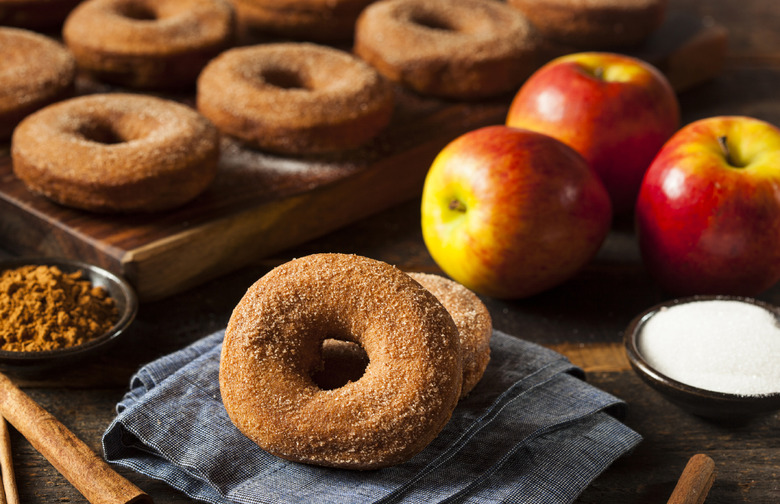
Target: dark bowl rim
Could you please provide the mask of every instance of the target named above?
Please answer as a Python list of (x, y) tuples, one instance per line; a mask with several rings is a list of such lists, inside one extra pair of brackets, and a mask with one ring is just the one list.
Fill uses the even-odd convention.
[(91, 272), (113, 284), (122, 295), (124, 304), (124, 309), (116, 323), (102, 335), (81, 344), (59, 349), (32, 351), (20, 351), (0, 350), (0, 363), (7, 365), (11, 364), (24, 365), (74, 357), (99, 347), (106, 343), (115, 339), (125, 332), (137, 315), (139, 304), (137, 294), (128, 281), (102, 267), (80, 260), (61, 257), (35, 256), (31, 257), (22, 257), (8, 258), (0, 260), (0, 273), (9, 269), (30, 265), (57, 266), (81, 270), (86, 273)]
[(674, 389), (683, 394), (712, 400), (727, 401), (732, 403), (755, 404), (761, 402), (772, 402), (780, 400), (780, 392), (757, 395), (743, 395), (705, 389), (684, 383), (672, 378), (657, 370), (645, 360), (638, 348), (638, 336), (642, 327), (648, 319), (664, 308), (694, 302), (715, 300), (738, 301), (761, 307), (774, 314), (776, 318), (780, 319), (780, 307), (771, 304), (751, 297), (732, 295), (697, 295), (672, 299), (658, 303), (645, 310), (632, 319), (624, 333), (624, 347), (630, 363), (636, 372), (653, 383)]

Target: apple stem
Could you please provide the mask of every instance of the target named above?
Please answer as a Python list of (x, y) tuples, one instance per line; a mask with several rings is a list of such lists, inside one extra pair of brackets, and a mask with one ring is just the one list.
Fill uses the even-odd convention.
[(594, 74), (597, 79), (602, 80), (603, 80), (604, 74), (604, 68), (600, 66), (599, 66), (594, 69)]
[(729, 147), (728, 148), (727, 136), (723, 135), (718, 137), (718, 142), (720, 146), (728, 164), (732, 166), (736, 166), (732, 159)]
[(454, 199), (450, 201), (449, 205), (449, 209), (453, 211), (464, 212), (466, 211), (466, 206), (462, 202), (457, 199)]

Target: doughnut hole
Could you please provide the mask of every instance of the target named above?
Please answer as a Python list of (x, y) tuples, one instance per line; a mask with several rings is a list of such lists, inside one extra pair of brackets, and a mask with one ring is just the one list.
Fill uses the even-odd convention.
[(442, 16), (432, 12), (421, 12), (412, 14), (410, 21), (415, 24), (429, 29), (445, 31), (459, 31), (459, 27), (455, 26), (448, 20), (443, 18)]
[(143, 139), (150, 136), (160, 126), (156, 121), (144, 122), (127, 115), (114, 117), (103, 116), (87, 117), (82, 121), (76, 124), (71, 134), (82, 140), (105, 145), (115, 145)]
[(156, 22), (180, 16), (186, 16), (190, 11), (192, 6), (185, 3), (181, 4), (176, 2), (165, 2), (159, 3), (152, 1), (125, 0), (116, 4), (114, 8), (116, 14), (130, 21), (151, 22)]
[(261, 70), (259, 77), (264, 83), (281, 89), (285, 89), (289, 90), (293, 89), (312, 90), (313, 88), (311, 84), (300, 71), (282, 68), (270, 68)]
[(329, 338), (323, 341), (321, 366), (314, 370), (311, 376), (315, 384), (322, 390), (332, 390), (340, 388), (351, 382), (356, 382), (362, 377), (369, 363), (368, 355), (361, 345), (357, 343)]
[(452, 12), (439, 10), (422, 5), (420, 9), (414, 9), (407, 13), (400, 12), (398, 22), (407, 23), (424, 29), (436, 31), (441, 35), (452, 37), (486, 34), (491, 34), (491, 23), (492, 19), (488, 14), (480, 12), (472, 12), (470, 17), (465, 19)]
[(140, 21), (155, 21), (159, 19), (159, 14), (153, 5), (149, 5), (144, 3), (134, 2), (124, 2), (126, 3), (121, 3), (116, 6), (117, 12), (120, 15), (131, 20)]

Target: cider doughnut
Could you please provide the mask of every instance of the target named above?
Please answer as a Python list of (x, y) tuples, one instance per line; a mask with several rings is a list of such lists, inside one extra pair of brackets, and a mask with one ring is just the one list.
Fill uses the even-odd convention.
[(0, 25), (35, 30), (48, 30), (60, 27), (69, 13), (81, 0), (0, 0)]
[(314, 154), (355, 148), (365, 143), (378, 134), (390, 122), (394, 104), (393, 87), (368, 65), (344, 51), (308, 43), (279, 43), (236, 48), (225, 52), (208, 64), (199, 77), (197, 88), (197, 106), (199, 111), (214, 122), (219, 129), (252, 147), (284, 154)]
[[(463, 380), (460, 398), (466, 397), (481, 379), (490, 359), (490, 339), (492, 335), (492, 320), (486, 307), (474, 293), (460, 284), (440, 275), (412, 272), (408, 275), (419, 283), (434, 295), (448, 311), (458, 329), (462, 360)], [(323, 368), (313, 375), (314, 381), (321, 387), (330, 389), (342, 386), (350, 381), (355, 381), (361, 377), (369, 361), (365, 352), (358, 344), (331, 339), (326, 339), (323, 343)]]
[(80, 68), (99, 80), (128, 87), (149, 89), (178, 88), (193, 86), (199, 73), (208, 61), (231, 45), (235, 36), (235, 16), (232, 6), (225, 0), (86, 0), (73, 10), (66, 20), (63, 29), (63, 39), (75, 56)]
[(536, 53), (537, 41), (531, 26), (521, 13), (505, 4), (492, 0), (382, 0), (368, 6), (358, 18), (355, 35), (354, 52), (388, 78), (412, 89), (420, 94), (455, 99), (477, 99), (516, 91), (519, 86), (539, 65)]
[(543, 37), (552, 41), (585, 49), (600, 49), (624, 47), (636, 45), (646, 39), (664, 21), (668, 0), (629, 0), (625, 1), (607, 0), (507, 0), (509, 5), (522, 12)]
[[(316, 254), (291, 261), (272, 270), (251, 286), (234, 310), (226, 328), (219, 373), (221, 395), (228, 414), (239, 430), (265, 450), (287, 460), (341, 468), (370, 469), (401, 463), (426, 447), (447, 423), (457, 403), (461, 385), (461, 361), (457, 330), (451, 317), (433, 295), (401, 271), (385, 263), (364, 257), (340, 254)], [(323, 390), (312, 381), (312, 371), (319, 365), (322, 341), (329, 337), (356, 342), (363, 347), (371, 360), (360, 380), (332, 390)]]
[(12, 136), (11, 153), (14, 173), (33, 191), (63, 205), (98, 212), (150, 212), (172, 208), (188, 201), (203, 191), (215, 177), (219, 155), (219, 132), (210, 122), (185, 105), (151, 96), (117, 93), (101, 95), (88, 95), (53, 104), (29, 116), (20, 123)]
[(236, 10), (239, 26), (251, 34), (266, 35), (297, 40), (306, 40), (322, 42), (334, 42), (352, 40), (356, 21), (363, 8), (374, 0), (334, 0), (330, 1), (316, 0), (232, 0)]
[(490, 341), (492, 334), (492, 320), (488, 310), (477, 295), (459, 283), (439, 275), (414, 272), (410, 272), (409, 276), (428, 290), (441, 302), (453, 319), (458, 329), (462, 357), (463, 379), (461, 398), (467, 396), (482, 377), (490, 359)]
[(65, 98), (72, 93), (76, 72), (76, 66), (74, 58), (66, 48), (48, 37), (23, 29), (0, 27), (0, 141), (10, 138), (12, 131), (23, 118), (41, 107)]

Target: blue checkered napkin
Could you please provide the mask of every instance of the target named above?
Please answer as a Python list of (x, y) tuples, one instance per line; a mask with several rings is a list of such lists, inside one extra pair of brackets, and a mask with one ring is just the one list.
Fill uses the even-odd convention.
[(286, 461), (263, 451), (234, 428), (221, 402), (218, 385), (219, 356), (224, 332), (220, 331), (142, 368), (132, 379), (131, 389), (117, 406), (118, 414), (103, 436), (105, 459), (166, 482), (194, 498), (214, 503), (367, 503), (506, 502), (552, 504), (572, 502), (597, 475), (641, 440), (640, 436), (611, 415), (625, 406), (620, 400), (580, 380), (581, 372), (560, 354), (496, 331), (491, 342), (491, 361), (480, 384), (458, 406), (443, 432), (422, 452), (403, 464), (375, 471), (353, 471), (318, 467)]

